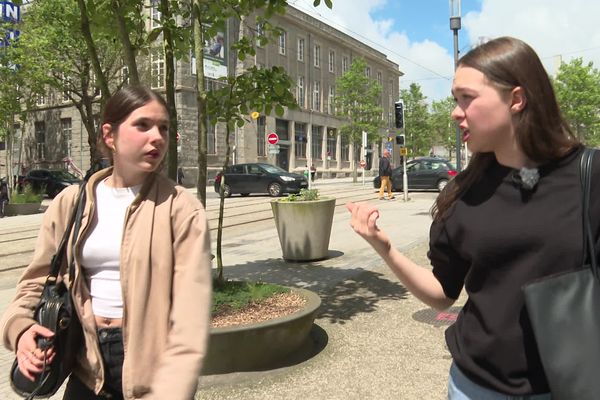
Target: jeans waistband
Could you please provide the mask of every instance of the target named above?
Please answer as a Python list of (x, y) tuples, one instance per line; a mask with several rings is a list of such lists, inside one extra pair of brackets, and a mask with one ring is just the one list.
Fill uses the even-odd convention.
[(97, 333), (98, 339), (100, 343), (107, 343), (119, 341), (122, 341), (122, 328), (118, 327), (114, 328), (105, 328), (97, 329)]

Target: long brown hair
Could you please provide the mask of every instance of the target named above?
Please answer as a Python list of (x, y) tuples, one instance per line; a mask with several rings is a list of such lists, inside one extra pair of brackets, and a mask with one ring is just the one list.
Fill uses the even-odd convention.
[[(483, 73), (487, 80), (499, 90), (511, 90), (516, 87), (523, 88), (527, 102), (525, 107), (516, 117), (515, 131), (518, 144), (528, 158), (539, 165), (560, 158), (580, 144), (579, 140), (575, 137), (561, 114), (551, 82), (539, 58), (533, 49), (523, 41), (510, 37), (501, 37), (485, 43), (471, 50), (459, 60), (458, 65), (473, 68)], [(475, 153), (466, 169), (457, 175), (438, 197), (432, 209), (432, 216), (436, 219), (444, 218), (458, 198), (483, 177), (486, 170), (496, 157), (493, 153)]]

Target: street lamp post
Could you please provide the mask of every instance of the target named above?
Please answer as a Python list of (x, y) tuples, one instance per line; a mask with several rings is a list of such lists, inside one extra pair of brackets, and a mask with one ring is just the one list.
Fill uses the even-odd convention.
[[(449, 0), (450, 4), (450, 28), (453, 32), (454, 46), (454, 69), (456, 70), (458, 62), (458, 32), (461, 28), (461, 0)], [(461, 135), (459, 126), (456, 123), (456, 144), (455, 148), (457, 164), (457, 170), (461, 172)]]

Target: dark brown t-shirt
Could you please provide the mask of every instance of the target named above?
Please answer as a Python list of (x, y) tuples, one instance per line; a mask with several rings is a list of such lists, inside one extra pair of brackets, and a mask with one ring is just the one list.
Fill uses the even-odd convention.
[[(525, 395), (549, 391), (524, 303), (522, 288), (525, 284), (545, 276), (582, 267), (582, 239), (581, 188), (579, 174), (579, 160), (583, 148), (579, 148), (558, 161), (540, 167), (540, 181), (532, 191), (522, 189), (515, 181), (516, 170), (493, 163), (484, 174), (484, 178), (459, 199), (446, 219), (432, 224), (430, 232), (430, 246), (429, 257), (433, 266), (433, 273), (442, 285), (446, 296), (457, 299), (464, 285), (469, 297), (456, 322), (446, 332), (446, 341), (455, 363), (469, 378), (481, 385), (509, 395)], [(600, 219), (600, 166), (600, 150), (594, 155), (591, 200), (592, 227), (597, 238)], [(596, 239), (596, 253), (600, 247)]]

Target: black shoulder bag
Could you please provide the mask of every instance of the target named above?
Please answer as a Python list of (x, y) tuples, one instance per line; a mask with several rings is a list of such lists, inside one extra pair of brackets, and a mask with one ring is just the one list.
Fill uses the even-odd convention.
[(582, 269), (549, 277), (527, 285), (523, 288), (527, 310), (530, 318), (544, 370), (550, 387), (553, 400), (590, 400), (600, 398), (600, 272), (597, 264), (589, 210), (592, 161), (594, 150), (585, 148), (581, 161), (580, 173), (582, 188), (582, 200), (584, 265)]
[[(37, 341), (38, 348), (45, 350), (50, 347), (54, 347), (55, 355), (51, 363), (45, 365), (43, 370), (33, 382), (23, 376), (19, 369), (17, 360), (14, 361), (10, 372), (10, 382), (13, 389), (17, 394), (28, 399), (41, 398), (53, 396), (70, 374), (77, 355), (82, 346), (82, 329), (72, 302), (70, 293), (65, 283), (57, 280), (66, 251), (66, 247), (71, 231), (74, 231), (72, 244), (76, 242), (81, 222), (85, 199), (85, 182), (80, 188), (77, 207), (72, 214), (56, 253), (52, 258), (50, 272), (48, 276), (39, 302), (34, 313), (34, 319), (41, 325), (53, 331), (55, 335), (50, 339), (39, 337)], [(73, 283), (74, 273), (74, 261), (73, 256), (69, 263), (69, 281)]]

